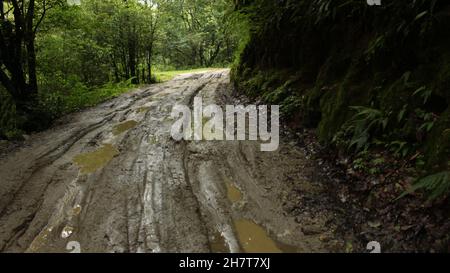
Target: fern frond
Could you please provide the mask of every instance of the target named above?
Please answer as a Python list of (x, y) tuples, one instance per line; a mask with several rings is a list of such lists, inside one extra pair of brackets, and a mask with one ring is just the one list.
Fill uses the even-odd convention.
[(434, 200), (449, 193), (450, 191), (450, 171), (443, 171), (438, 173), (430, 175), (420, 179), (415, 183), (411, 189), (401, 194), (397, 199), (404, 197), (406, 195), (422, 189), (426, 191), (429, 195), (429, 200)]

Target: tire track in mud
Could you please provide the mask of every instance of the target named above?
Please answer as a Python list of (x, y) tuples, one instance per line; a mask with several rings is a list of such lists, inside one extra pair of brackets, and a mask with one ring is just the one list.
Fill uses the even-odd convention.
[[(187, 144), (188, 145), (186, 141), (182, 139), (180, 142), (181, 144), (183, 167), (184, 177), (187, 183), (189, 189), (191, 193), (195, 198), (196, 206), (198, 207), (197, 214), (197, 215), (200, 220), (202, 227), (206, 227), (206, 222), (203, 217), (200, 210), (201, 204), (197, 197), (196, 197), (194, 189), (193, 189), (191, 180), (189, 176), (188, 163), (189, 157), (189, 152), (187, 148)], [(193, 92), (193, 94), (188, 97), (188, 104), (186, 104), (190, 107), (193, 107), (194, 98), (195, 98), (206, 85), (207, 84), (203, 84)], [(204, 234), (208, 234), (208, 232), (206, 228), (203, 230)], [(210, 244), (209, 245), (209, 251), (212, 251)]]
[[(14, 192), (10, 198), (2, 196), (2, 204), (0, 208), (0, 217), (4, 216), (5, 210), (11, 203), (14, 199), (18, 192), (20, 192), (22, 189), (33, 176), (42, 169), (51, 164), (65, 153), (72, 147), (81, 139), (91, 132), (101, 127), (112, 120), (117, 114), (123, 111), (128, 111), (130, 106), (138, 100), (149, 96), (138, 95), (132, 96), (132, 101), (128, 104), (107, 114), (103, 119), (95, 123), (89, 125), (85, 128), (82, 128), (76, 131), (66, 139), (59, 143), (53, 148), (47, 151), (34, 160), (35, 162), (26, 172), (30, 173), (29, 178), (23, 179), (18, 187)], [(149, 90), (148, 89), (143, 91), (145, 92)], [(5, 199), (9, 201), (4, 202)]]
[(62, 119), (55, 128), (32, 136), (23, 146), (0, 158), (0, 197), (0, 251), (5, 252), (64, 252), (68, 241), (80, 242), (82, 252), (229, 252), (252, 251), (323, 251), (327, 247), (318, 241), (316, 236), (307, 236), (301, 232), (301, 226), (285, 213), (280, 198), (293, 189), (287, 176), (291, 176), (303, 183), (309, 183), (297, 171), (308, 166), (297, 148), (282, 142), (279, 152), (266, 154), (259, 152), (259, 143), (244, 141), (175, 141), (169, 136), (173, 120), (170, 116), (173, 105), (178, 104), (192, 105), (195, 96), (202, 96), (205, 104), (215, 103), (221, 105), (229, 102), (231, 91), (228, 70), (192, 74), (180, 76), (169, 82), (133, 92)]
[[(82, 128), (78, 128), (72, 133), (68, 137), (64, 138), (46, 151), (39, 154), (34, 158), (29, 159), (30, 166), (26, 169), (22, 175), (15, 179), (17, 183), (14, 188), (8, 191), (2, 191), (2, 206), (0, 214), (0, 225), (5, 226), (4, 220), (14, 218), (20, 223), (20, 218), (24, 219), (18, 226), (12, 229), (14, 233), (7, 241), (0, 244), (1, 251), (10, 246), (12, 241), (16, 239), (25, 233), (29, 225), (33, 220), (43, 202), (43, 196), (53, 180), (51, 176), (47, 183), (42, 183), (39, 178), (45, 170), (87, 135), (101, 128), (117, 116), (121, 112), (128, 111), (130, 106), (140, 99), (148, 97), (154, 94), (144, 94), (132, 95), (127, 104), (111, 111), (106, 106), (106, 112), (101, 120), (92, 123)], [(20, 202), (31, 199), (36, 199), (38, 203), (34, 203), (31, 207), (36, 207), (31, 211), (28, 210), (28, 215), (20, 217), (13, 214), (17, 211), (25, 211), (22, 204), (14, 205), (13, 203), (18, 201)], [(26, 188), (32, 187), (35, 192), (37, 186), (33, 184), (40, 184), (42, 189), (37, 192), (37, 196), (17, 196), (26, 191)], [(2, 168), (2, 177), (5, 173)], [(4, 233), (5, 231), (2, 227), (1, 232)], [(25, 173), (29, 173), (28, 177)], [(17, 170), (20, 172), (23, 170)]]

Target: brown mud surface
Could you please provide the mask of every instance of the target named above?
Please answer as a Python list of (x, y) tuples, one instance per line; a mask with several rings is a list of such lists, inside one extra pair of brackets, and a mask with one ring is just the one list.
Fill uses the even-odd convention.
[[(315, 175), (317, 167), (304, 150), (286, 137), (281, 136), (279, 149), (274, 152), (261, 152), (258, 141), (174, 141), (169, 134), (174, 121), (170, 116), (174, 104), (191, 104), (194, 96), (202, 96), (204, 104), (223, 105), (233, 100), (228, 70), (210, 72), (182, 75), (168, 82), (137, 90), (89, 109), (63, 117), (52, 129), (32, 135), (20, 145), (4, 149), (0, 159), (0, 251), (5, 252), (67, 252), (66, 247), (70, 241), (79, 242), (82, 252), (324, 252), (343, 251), (343, 241), (335, 239), (335, 214), (329, 205), (322, 179)], [(301, 214), (292, 212), (289, 208), (298, 207), (302, 200), (317, 200), (306, 205)]]

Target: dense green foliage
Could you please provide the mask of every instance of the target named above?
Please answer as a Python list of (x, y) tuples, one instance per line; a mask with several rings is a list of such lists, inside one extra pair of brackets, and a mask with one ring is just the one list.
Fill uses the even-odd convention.
[[(251, 28), (250, 38), (241, 52), (240, 61), (233, 69), (233, 78), (238, 88), (253, 96), (260, 96), (267, 102), (280, 104), (285, 116), (304, 126), (317, 127), (320, 138), (324, 142), (352, 152), (371, 149), (387, 149), (397, 156), (415, 159), (422, 170), (430, 174), (450, 169), (450, 50), (450, 3), (446, 1), (407, 0), (393, 1), (383, 1), (380, 7), (366, 5), (366, 1), (326, 0), (287, 0), (283, 1), (261, 0), (241, 0), (236, 3), (237, 11), (246, 17)], [(439, 183), (450, 183), (447, 176), (439, 176)], [(434, 180), (433, 176), (423, 181)], [(441, 186), (439, 191), (449, 188)]]
[(158, 48), (159, 53), (156, 62), (163, 70), (174, 69), (182, 69), (198, 67), (225, 66), (232, 62), (238, 36), (236, 31), (236, 27), (231, 19), (231, 6), (229, 0), (196, 0), (182, 1), (179, 0), (162, 2), (160, 8), (163, 13), (161, 25), (161, 35)]
[[(1, 9), (0, 88), (0, 137), (13, 138), (20, 135), (25, 131), (32, 131), (48, 127), (52, 120), (66, 113), (92, 105), (122, 93), (139, 84), (148, 84), (156, 81), (155, 70), (166, 70), (216, 66), (225, 66), (232, 61), (237, 38), (228, 18), (230, 11), (228, 1), (224, 0), (127, 0), (86, 0), (76, 1), (54, 0), (43, 1), (33, 0), (1, 0), (0, 5)], [(21, 11), (19, 16), (15, 16), (17, 10)]]

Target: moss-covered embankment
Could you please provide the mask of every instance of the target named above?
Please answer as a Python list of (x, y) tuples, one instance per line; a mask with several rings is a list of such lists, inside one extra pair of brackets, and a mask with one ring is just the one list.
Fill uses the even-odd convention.
[(282, 112), (293, 124), (318, 128), (318, 135), (322, 141), (352, 148), (382, 147), (405, 156), (420, 153), (424, 171), (431, 173), (449, 169), (450, 145), (450, 3), (446, 1), (405, 0), (383, 1), (381, 6), (370, 6), (364, 1), (330, 0), (287, 0), (283, 1), (265, 0), (236, 0), (236, 10), (247, 18), (251, 30), (248, 41), (240, 54), (240, 61), (233, 69), (232, 76), (238, 90), (251, 96), (260, 97), (266, 102), (281, 105)]

